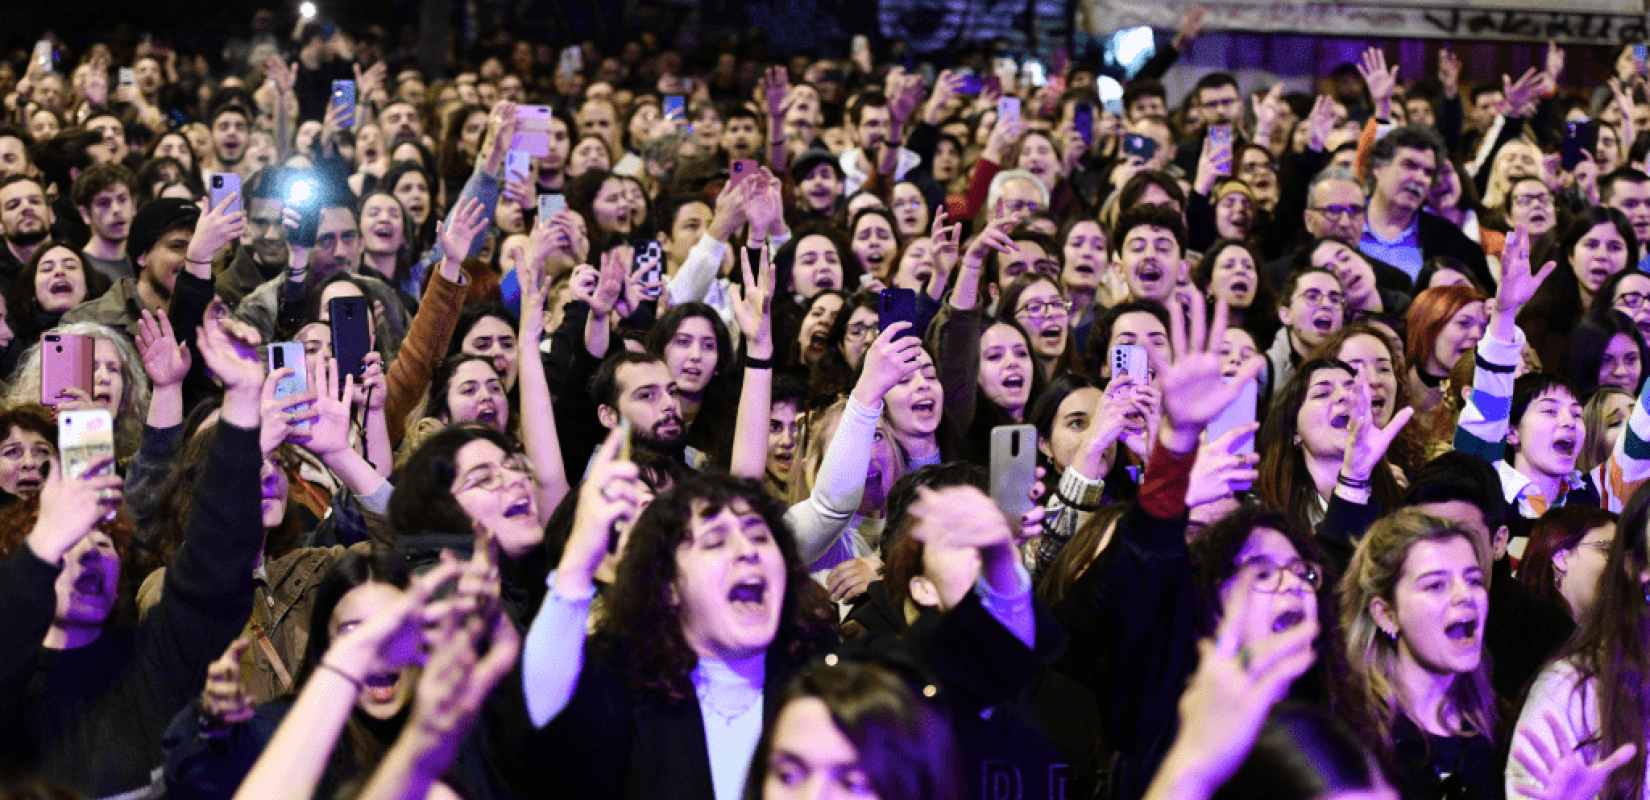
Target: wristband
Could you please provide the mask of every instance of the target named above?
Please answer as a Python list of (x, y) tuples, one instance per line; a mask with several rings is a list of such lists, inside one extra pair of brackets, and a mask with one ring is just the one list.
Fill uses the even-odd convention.
[(760, 359), (752, 357), (747, 354), (744, 361), (745, 369), (771, 370), (774, 366), (772, 358)]
[(204, 265), (211, 266), (214, 262), (211, 260), (198, 260), (186, 257), (186, 262), (192, 264)]
[(1337, 483), (1352, 489), (1367, 489), (1372, 488), (1373, 482), (1369, 479), (1361, 480), (1350, 478), (1343, 474), (1337, 474)]
[(342, 670), (323, 661), (319, 663), (318, 668), (330, 671), (349, 682), (357, 692), (364, 691), (364, 682), (350, 675)]

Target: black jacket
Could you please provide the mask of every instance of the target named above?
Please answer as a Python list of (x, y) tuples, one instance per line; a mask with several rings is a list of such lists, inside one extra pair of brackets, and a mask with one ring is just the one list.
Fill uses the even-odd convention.
[(1, 584), (6, 611), (0, 630), (0, 683), (0, 774), (26, 773), (70, 786), (89, 797), (103, 797), (151, 787), (161, 764), (161, 737), (179, 709), (191, 702), (203, 687), (207, 668), (239, 634), (250, 615), (254, 584), (250, 567), (262, 544), (258, 432), (220, 423), (216, 428), (203, 471), (214, 479), (197, 483), (186, 538), (168, 565), (163, 598), (137, 626), (108, 625), (93, 643), (73, 650), (46, 650), (41, 644), (55, 606), (53, 583), (59, 568), (43, 564), (29, 551), (16, 556)]

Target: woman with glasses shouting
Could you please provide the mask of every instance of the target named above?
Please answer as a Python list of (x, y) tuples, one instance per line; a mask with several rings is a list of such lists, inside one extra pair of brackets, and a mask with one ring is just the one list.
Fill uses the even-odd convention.
[(1641, 271), (1624, 269), (1605, 280), (1594, 297), (1590, 310), (1606, 306), (1619, 311), (1633, 321), (1643, 338), (1650, 343), (1650, 276)]
[(999, 320), (1017, 322), (1029, 335), (1035, 359), (1046, 381), (1081, 368), (1081, 362), (1075, 348), (1071, 334), (1070, 305), (1058, 283), (1050, 277), (1037, 272), (1019, 277), (1004, 293), (998, 308)]

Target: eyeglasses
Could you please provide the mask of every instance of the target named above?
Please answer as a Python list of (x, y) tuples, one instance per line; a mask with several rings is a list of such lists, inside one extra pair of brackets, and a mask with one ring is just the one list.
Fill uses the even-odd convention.
[(1064, 301), (1032, 301), (1020, 307), (1015, 313), (1016, 318), (1022, 316), (1034, 319), (1056, 318), (1069, 312), (1070, 304)]
[(922, 201), (917, 199), (909, 199), (905, 200), (892, 202), (892, 208), (896, 210), (915, 210), (920, 209), (922, 205)]
[(1253, 577), (1252, 587), (1258, 591), (1271, 593), (1279, 590), (1282, 585), (1282, 577), (1285, 572), (1291, 573), (1315, 591), (1321, 588), (1323, 581), (1323, 571), (1319, 565), (1305, 560), (1297, 559), (1281, 565), (1263, 556), (1257, 556), (1240, 563), (1240, 569), (1248, 570)]
[(1274, 172), (1278, 171), (1276, 165), (1268, 161), (1242, 163), (1238, 169), (1239, 175), (1247, 175)]
[(868, 337), (875, 336), (878, 331), (878, 325), (874, 323), (848, 325), (846, 333), (847, 338), (854, 339), (862, 339)]
[(1366, 207), (1362, 205), (1331, 205), (1333, 206), (1312, 207), (1308, 209), (1330, 219), (1338, 218), (1355, 219), (1363, 217), (1366, 212)]
[(1613, 546), (1613, 540), (1604, 540), (1600, 541), (1585, 541), (1577, 543), (1576, 547), (1584, 547), (1596, 550), (1601, 553), (1608, 553)]
[(1041, 204), (1035, 201), (1001, 201), (1004, 213), (1024, 213), (1028, 215), (1035, 214), (1041, 210)]
[(478, 489), (490, 491), (500, 488), (507, 480), (506, 471), (531, 478), (534, 474), (533, 466), (528, 457), (522, 454), (513, 454), (506, 456), (498, 465), (487, 465), (473, 470), (454, 494)]
[(1305, 300), (1309, 305), (1316, 306), (1327, 304), (1334, 306), (1344, 306), (1345, 302), (1344, 295), (1339, 292), (1330, 292), (1326, 293), (1317, 289), (1309, 289), (1296, 296), (1296, 300)]
[(1645, 294), (1637, 292), (1624, 292), (1616, 297), (1613, 302), (1613, 306), (1631, 309), (1637, 309), (1644, 305), (1646, 298)]
[(1553, 196), (1548, 193), (1533, 193), (1531, 194), (1514, 195), (1512, 198), (1514, 206), (1520, 208), (1529, 208), (1535, 206), (1552, 206), (1554, 202)]

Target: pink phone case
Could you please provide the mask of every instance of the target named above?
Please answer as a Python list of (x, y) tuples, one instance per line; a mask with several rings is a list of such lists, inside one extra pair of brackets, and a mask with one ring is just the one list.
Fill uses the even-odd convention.
[(41, 403), (54, 406), (66, 400), (61, 394), (64, 389), (78, 389), (89, 393), (92, 386), (95, 350), (90, 338), (72, 334), (48, 334), (42, 337), (41, 382)]

